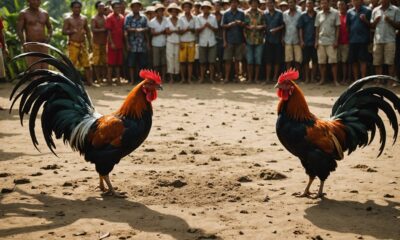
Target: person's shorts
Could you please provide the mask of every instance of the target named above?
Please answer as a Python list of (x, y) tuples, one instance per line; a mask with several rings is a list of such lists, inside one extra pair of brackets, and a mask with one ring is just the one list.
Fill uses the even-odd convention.
[(312, 61), (313, 64), (317, 64), (318, 62), (317, 50), (316, 50), (314, 46), (304, 46), (303, 51), (303, 63), (306, 64)]
[(367, 43), (350, 43), (349, 46), (349, 52), (348, 61), (349, 63), (362, 62), (368, 62), (370, 58), (369, 48), (369, 44)]
[(323, 45), (319, 44), (318, 47), (317, 53), (318, 57), (318, 63), (321, 64), (325, 64), (330, 63), (328, 64), (333, 64), (337, 63), (337, 49), (334, 48), (333, 45)]
[(263, 52), (263, 48), (264, 48), (263, 44), (251, 45), (253, 44), (246, 44), (246, 56), (247, 64), (254, 65), (261, 65)]
[(337, 51), (338, 55), (337, 59), (339, 63), (347, 63), (349, 54), (349, 45), (347, 44), (340, 44), (339, 46), (338, 44), (338, 48)]
[(97, 66), (103, 66), (107, 64), (107, 56), (106, 45), (101, 45), (93, 43), (92, 48), (93, 52), (92, 53), (92, 65)]
[(158, 67), (166, 65), (166, 46), (161, 47), (157, 47), (153, 46), (152, 48), (153, 54), (153, 67)]
[(302, 62), (302, 53), (300, 45), (296, 44), (285, 44), (285, 62), (290, 62), (294, 61), (300, 63)]
[(217, 37), (217, 56), (218, 62), (222, 62), (223, 61), (224, 49), (223, 44), (224, 46), (223, 41), (222, 39), (218, 39)]
[(188, 63), (193, 63), (195, 60), (195, 55), (196, 51), (195, 42), (181, 42), (180, 45), (179, 56), (179, 60), (181, 63), (190, 62)]
[(393, 43), (386, 43), (378, 44), (374, 43), (373, 48), (373, 64), (374, 66), (378, 66), (383, 64), (390, 65), (394, 65), (396, 46), (396, 42), (391, 42)]
[[(24, 52), (38, 52), (47, 54), (49, 53), (49, 49), (47, 47), (39, 45), (34, 44), (24, 45)], [(40, 60), (42, 58), (38, 57), (26, 57), (26, 62), (28, 66)], [(42, 63), (41, 64), (37, 64), (31, 68), (33, 69), (31, 70), (38, 69), (48, 69), (48, 64), (46, 63)]]
[(234, 58), (235, 60), (236, 61), (241, 61), (243, 57), (244, 51), (244, 45), (242, 44), (227, 44), (226, 48), (224, 50), (224, 55), (223, 57), (224, 61), (232, 61)]
[(117, 66), (121, 66), (123, 63), (123, 49), (113, 49), (110, 47), (108, 47), (107, 52), (107, 61), (108, 65)]
[(215, 44), (214, 46), (208, 47), (203, 47), (199, 46), (199, 62), (202, 64), (208, 63), (213, 64), (216, 62), (217, 54), (217, 47)]
[(273, 43), (266, 43), (265, 46), (264, 50), (265, 52), (265, 58), (266, 64), (281, 64), (283, 61), (284, 60), (283, 55), (284, 55), (283, 48), (282, 44), (278, 43), (277, 44)]
[(81, 67), (86, 68), (90, 67), (89, 56), (89, 54), (85, 42), (81, 43), (70, 41), (69, 40), (68, 47), (68, 51), (69, 57), (71, 61), (75, 67), (79, 68)]
[(147, 52), (128, 52), (127, 61), (127, 66), (130, 68), (136, 68), (141, 69), (147, 67)]

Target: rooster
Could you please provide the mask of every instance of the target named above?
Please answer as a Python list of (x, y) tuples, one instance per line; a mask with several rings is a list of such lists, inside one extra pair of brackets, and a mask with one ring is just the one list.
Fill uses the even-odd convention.
[[(19, 114), (22, 126), (24, 114), (30, 114), (29, 123), (30, 135), (34, 146), (38, 149), (38, 143), (35, 132), (35, 125), (36, 117), (41, 106), (43, 106), (41, 123), (44, 139), (49, 149), (56, 155), (54, 151), (56, 147), (52, 136), (54, 132), (56, 139), (63, 138), (64, 143), (69, 143), (73, 151), (78, 151), (88, 161), (94, 164), (100, 179), (99, 188), (106, 194), (118, 197), (125, 197), (120, 193), (116, 192), (110, 181), (109, 174), (120, 160), (140, 146), (149, 134), (152, 124), (152, 103), (157, 97), (157, 90), (162, 90), (161, 81), (159, 74), (149, 70), (141, 70), (139, 75), (143, 79), (128, 95), (120, 108), (116, 111), (107, 115), (102, 115), (96, 112), (92, 102), (84, 88), (80, 74), (74, 67), (71, 61), (59, 50), (47, 44), (29, 43), (43, 45), (55, 51), (61, 59), (43, 53), (31, 52), (19, 55), (15, 59), (27, 57), (38, 57), (42, 59), (31, 65), (25, 72), (17, 76), (18, 81), (11, 94), (10, 100), (13, 100), (10, 111), (17, 100), (21, 99), (19, 105)], [(45, 69), (31, 70), (33, 66), (42, 63), (47, 63), (59, 71), (53, 71)], [(17, 95), (16, 92), (24, 83), (29, 83)], [(108, 189), (104, 186), (104, 180), (107, 185)]]
[(310, 186), (317, 176), (320, 180), (320, 185), (318, 193), (314, 198), (323, 198), (324, 194), (323, 189), (325, 180), (337, 166), (337, 161), (343, 159), (345, 150), (350, 154), (359, 147), (368, 146), (373, 140), (378, 127), (380, 135), (380, 145), (378, 158), (382, 153), (386, 142), (386, 132), (384, 122), (378, 114), (379, 110), (383, 111), (387, 116), (394, 132), (393, 141), (396, 141), (398, 133), (398, 123), (395, 109), (400, 113), (400, 99), (392, 92), (382, 87), (371, 87), (363, 88), (364, 85), (377, 79), (389, 79), (396, 80), (388, 76), (379, 75), (366, 77), (355, 82), (337, 99), (332, 108), (330, 120), (322, 120), (311, 113), (301, 89), (294, 81), (299, 77), (298, 71), (290, 70), (281, 74), (275, 87), (280, 100), (278, 106), (278, 117), (276, 125), (276, 132), (280, 141), (289, 152), (299, 158), (309, 178), (308, 183), (303, 193), (297, 196), (302, 197), (311, 197)]

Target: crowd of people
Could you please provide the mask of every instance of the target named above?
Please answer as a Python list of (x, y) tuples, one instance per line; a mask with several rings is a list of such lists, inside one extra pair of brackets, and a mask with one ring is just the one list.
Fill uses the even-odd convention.
[[(396, 76), (395, 65), (400, 63), (400, 10), (389, 0), (365, 2), (361, 0), (320, 0), (316, 3), (312, 0), (291, 0), (278, 2), (274, 0), (219, 0), (196, 2), (189, 0), (178, 1), (174, 0), (156, 1), (146, 7), (138, 0), (127, 3), (121, 0), (101, 1), (96, 2), (95, 7), (98, 13), (90, 20), (81, 13), (83, 5), (79, 0), (72, 0), (70, 4), (71, 12), (64, 20), (62, 33), (68, 37), (68, 56), (77, 68), (84, 69), (87, 84), (101, 83), (105, 80), (110, 85), (115, 78), (117, 84), (124, 78), (133, 83), (139, 81), (137, 74), (140, 69), (147, 68), (159, 71), (163, 79), (172, 83), (177, 81), (181, 83), (204, 82), (235, 82), (262, 83), (275, 82), (279, 73), (293, 67), (301, 70), (301, 78), (305, 83), (316, 82), (323, 85), (329, 78), (336, 85), (344, 84), (372, 73)], [(28, 0), (29, 6), (19, 14), (17, 31), (21, 44), (32, 41), (50, 43), (52, 35), (52, 27), (47, 12), (40, 8), (40, 0)], [(25, 45), (24, 51), (48, 52), (44, 46)], [(0, 37), (0, 52), (8, 54), (3, 33)], [(0, 68), (0, 78), (4, 76), (4, 67)], [(39, 60), (30, 57), (28, 64)], [(47, 67), (37, 63), (36, 68)], [(0, 54), (0, 66), (3, 58)], [(3, 27), (0, 20), (1, 33)]]

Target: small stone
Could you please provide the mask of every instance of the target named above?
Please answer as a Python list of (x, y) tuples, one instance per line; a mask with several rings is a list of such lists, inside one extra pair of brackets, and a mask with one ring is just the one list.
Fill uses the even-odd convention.
[(53, 165), (48, 165), (44, 167), (40, 168), (46, 170), (50, 170), (61, 169), (59, 168), (61, 167), (56, 164), (51, 164)]
[(15, 190), (12, 188), (2, 188), (1, 191), (2, 194), (5, 194), (13, 192)]
[(213, 161), (220, 161), (220, 158), (212, 156), (211, 158), (210, 156), (210, 160)]
[(63, 185), (63, 187), (69, 187), (73, 186), (72, 182), (65, 182)]
[(385, 194), (384, 197), (387, 198), (394, 198), (394, 195), (390, 194)]
[(11, 174), (4, 172), (2, 173), (0, 173), (0, 178), (2, 178), (6, 177), (11, 176)]
[(239, 231), (240, 236), (241, 235), (244, 235), (244, 232), (243, 231)]
[(241, 210), (240, 213), (243, 214), (248, 214), (248, 211), (246, 210)]
[(39, 176), (44, 175), (40, 172), (37, 172), (30, 175), (31, 176)]
[(14, 179), (14, 183), (17, 184), (25, 184), (30, 183), (30, 179), (26, 178), (22, 178), (18, 179)]
[(260, 178), (264, 179), (265, 180), (279, 180), (287, 178), (287, 176), (283, 174), (273, 170), (268, 169), (263, 171), (260, 174)]
[(143, 152), (155, 152), (157, 151), (153, 148), (148, 148), (143, 150), (145, 151)]
[(83, 236), (87, 234), (87, 232), (83, 231), (75, 233), (72, 235), (77, 236)]
[(248, 182), (252, 182), (252, 178), (251, 180), (248, 176), (244, 176), (240, 177), (236, 180), (239, 182), (245, 183)]
[(181, 155), (187, 155), (187, 152), (183, 150), (178, 154)]
[(323, 240), (323, 239), (320, 235), (316, 235), (318, 236), (312, 237), (312, 240)]

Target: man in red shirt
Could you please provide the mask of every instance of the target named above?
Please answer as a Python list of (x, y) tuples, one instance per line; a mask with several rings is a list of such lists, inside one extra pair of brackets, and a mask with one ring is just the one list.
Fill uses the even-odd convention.
[(3, 19), (0, 16), (0, 81), (5, 80), (5, 70), (4, 61), (4, 57), (8, 55), (7, 46), (5, 42), (4, 31)]
[(349, 51), (349, 33), (347, 27), (346, 21), (347, 11), (347, 6), (345, 0), (342, 0), (338, 1), (338, 6), (340, 22), (339, 32), (338, 49), (338, 59), (339, 69), (341, 69), (342, 73), (342, 83), (345, 84), (348, 82), (350, 77), (348, 73), (349, 73), (348, 59)]
[(107, 58), (108, 67), (107, 80), (110, 85), (112, 84), (112, 73), (115, 68), (118, 85), (120, 83), (121, 71), (121, 67), (123, 63), (123, 57), (124, 35), (123, 31), (124, 21), (124, 17), (121, 13), (122, 6), (119, 0), (114, 0), (112, 3), (113, 12), (108, 15), (106, 19), (105, 26), (108, 32), (107, 45), (107, 50), (108, 60)]

